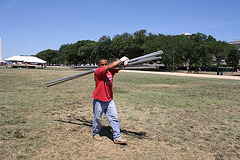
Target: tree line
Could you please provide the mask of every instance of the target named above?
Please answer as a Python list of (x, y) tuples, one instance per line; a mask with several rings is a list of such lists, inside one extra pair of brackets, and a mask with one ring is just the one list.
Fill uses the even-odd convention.
[(224, 60), (227, 64), (227, 66), (232, 67), (236, 70), (239, 64), (240, 56), (239, 47), (231, 45), (224, 41), (217, 41), (213, 36), (209, 35), (208, 36), (202, 33), (198, 33), (189, 35), (168, 35), (148, 33), (146, 30), (139, 30), (132, 34), (128, 33), (118, 34), (112, 38), (109, 36), (102, 36), (98, 41), (84, 40), (71, 44), (62, 44), (58, 51), (49, 49), (39, 52), (36, 56), (44, 60), (49, 64), (64, 64), (68, 65), (87, 64), (95, 64), (99, 58), (104, 57), (112, 61), (123, 56), (127, 56), (131, 59), (142, 55), (154, 52), (159, 50), (163, 50), (162, 60), (161, 61), (169, 71), (174, 67), (181, 66), (187, 66), (190, 68), (194, 66), (210, 67), (213, 66), (219, 67)]

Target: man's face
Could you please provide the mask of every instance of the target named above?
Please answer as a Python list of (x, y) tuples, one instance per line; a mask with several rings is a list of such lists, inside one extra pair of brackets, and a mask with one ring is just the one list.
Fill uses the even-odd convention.
[(108, 61), (106, 60), (100, 60), (99, 64), (98, 65), (99, 67), (103, 67), (107, 65), (108, 65)]

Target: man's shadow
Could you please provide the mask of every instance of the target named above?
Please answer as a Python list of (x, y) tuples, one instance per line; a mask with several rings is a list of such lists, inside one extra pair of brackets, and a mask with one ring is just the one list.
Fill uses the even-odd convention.
[[(56, 121), (66, 123), (78, 125), (82, 126), (81, 125), (87, 126), (92, 128), (92, 122), (85, 119), (81, 119), (73, 117), (75, 121), (81, 122), (79, 123), (71, 121), (61, 120), (53, 120)], [(139, 139), (143, 139), (147, 137), (146, 134), (146, 132), (139, 132), (131, 131), (123, 129), (121, 129), (121, 133), (135, 137)], [(102, 125), (102, 128), (100, 132), (100, 136), (105, 136), (112, 140), (113, 142), (113, 138), (112, 129), (110, 126), (106, 126)]]

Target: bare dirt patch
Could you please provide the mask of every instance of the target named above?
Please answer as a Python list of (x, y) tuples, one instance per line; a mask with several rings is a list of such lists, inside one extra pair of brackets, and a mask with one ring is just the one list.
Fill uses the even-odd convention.
[(147, 88), (160, 88), (164, 87), (171, 88), (180, 88), (181, 86), (180, 85), (168, 84), (142, 84), (144, 85), (140, 85)]
[(227, 79), (240, 80), (240, 76), (227, 76), (215, 75), (199, 74), (184, 73), (180, 73), (174, 72), (175, 73), (167, 72), (162, 72), (146, 71), (142, 71), (126, 70), (122, 70), (121, 72), (137, 73), (141, 73), (154, 74), (166, 75), (177, 76), (183, 76), (192, 77), (207, 78), (225, 79)]

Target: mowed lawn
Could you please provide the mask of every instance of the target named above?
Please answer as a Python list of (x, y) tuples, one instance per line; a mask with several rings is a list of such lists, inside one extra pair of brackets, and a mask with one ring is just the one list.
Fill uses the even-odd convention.
[(240, 81), (236, 80), (211, 79), (132, 73), (121, 72), (114, 77), (114, 98), (117, 108), (123, 138), (129, 139), (128, 145), (117, 145), (113, 143), (111, 131), (108, 121), (104, 114), (102, 121), (103, 128), (101, 134), (104, 140), (103, 142), (97, 142), (92, 137), (92, 93), (95, 87), (93, 74), (82, 77), (47, 88), (44, 84), (49, 81), (80, 73), (66, 68), (26, 69), (6, 69), (0, 66), (0, 159), (123, 159), (236, 159), (240, 159)]

